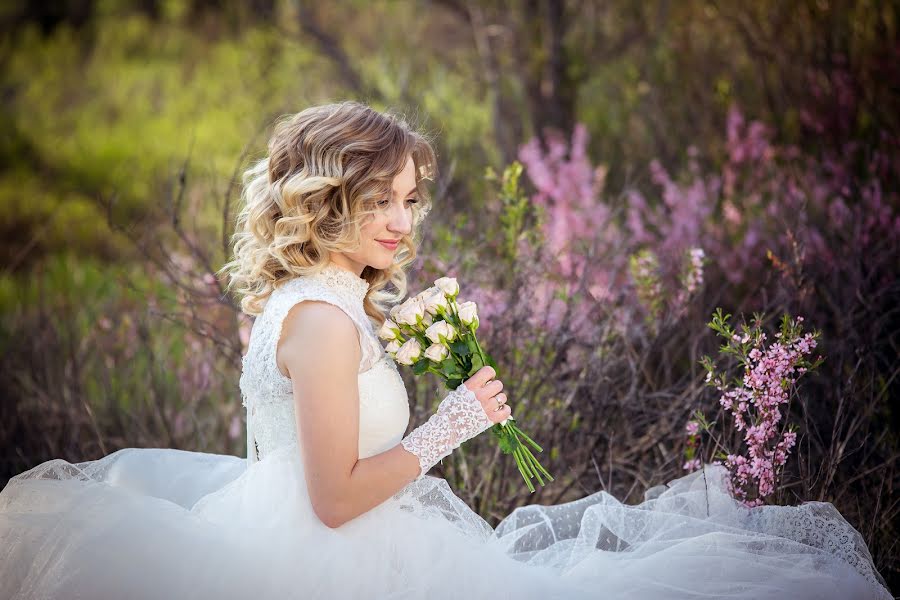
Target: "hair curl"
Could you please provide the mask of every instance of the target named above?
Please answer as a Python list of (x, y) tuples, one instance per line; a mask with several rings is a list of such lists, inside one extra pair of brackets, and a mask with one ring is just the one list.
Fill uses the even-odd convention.
[[(241, 309), (248, 314), (257, 316), (274, 289), (293, 277), (317, 273), (328, 264), (330, 253), (357, 251), (361, 227), (367, 215), (376, 213), (378, 200), (393, 197), (393, 181), (411, 156), (414, 163), (419, 203), (413, 205), (413, 222), (410, 234), (403, 236), (390, 268), (382, 270), (366, 266), (361, 275), (371, 285), (364, 301), (365, 312), (381, 325), (388, 304), (402, 299), (408, 293), (405, 267), (417, 257), (418, 226), (431, 209), (431, 198), (424, 182), (436, 179), (436, 155), (430, 139), (411, 128), (405, 119), (392, 111), (381, 113), (359, 102), (347, 101), (317, 106), (278, 119), (268, 145), (268, 156), (252, 164), (243, 174), (242, 204), (232, 241), (234, 256), (220, 271), (229, 273), (228, 290), (234, 289), (241, 297)], [(392, 293), (383, 290), (389, 281), (397, 290)]]

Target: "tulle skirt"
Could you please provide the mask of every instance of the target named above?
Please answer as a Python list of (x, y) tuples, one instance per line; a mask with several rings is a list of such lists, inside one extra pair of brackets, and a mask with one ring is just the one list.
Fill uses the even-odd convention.
[(829, 503), (808, 503), (798, 507), (744, 507), (729, 496), (723, 467), (710, 467), (650, 490), (640, 505), (625, 505), (603, 491), (556, 506), (531, 505), (515, 509), (494, 529), (456, 496), (443, 479), (426, 475), (373, 509), (333, 530), (321, 523), (311, 508), (298, 449), (285, 447), (252, 464), (238, 457), (167, 449), (125, 449), (96, 461), (71, 464), (57, 459), (13, 478), (0, 494), (0, 598), (280, 599), (295, 598), (511, 598), (619, 599), (742, 598), (891, 599), (860, 536)]

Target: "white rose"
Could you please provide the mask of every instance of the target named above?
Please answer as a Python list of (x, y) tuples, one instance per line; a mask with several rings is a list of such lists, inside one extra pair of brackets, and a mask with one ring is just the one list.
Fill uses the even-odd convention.
[(425, 289), (414, 297), (422, 300), (431, 295), (439, 289), (439, 288), (432, 286)]
[(446, 277), (441, 277), (434, 282), (436, 287), (437, 287), (448, 296), (455, 296), (459, 291), (459, 286), (456, 278)]
[(390, 317), (395, 320), (397, 315), (403, 306), (402, 302), (401, 304), (394, 305), (389, 311)]
[(443, 337), (447, 341), (453, 341), (456, 336), (456, 330), (451, 324), (446, 321), (441, 320), (434, 323), (426, 329), (425, 334), (428, 339), (435, 343), (443, 343), (441, 339)]
[(444, 292), (437, 288), (433, 293), (427, 296), (423, 300), (425, 310), (432, 315), (436, 315), (439, 314), (438, 309), (446, 309), (449, 307), (448, 300)]
[(458, 305), (458, 312), (461, 322), (470, 327), (473, 323), (478, 324), (477, 306), (474, 301), (468, 301)]
[(413, 364), (418, 360), (422, 353), (422, 349), (420, 344), (414, 337), (408, 340), (397, 350), (395, 358), (397, 362), (408, 366)]
[(425, 350), (424, 356), (434, 362), (439, 363), (445, 359), (449, 352), (446, 346), (439, 344), (433, 344)]
[(399, 349), (400, 349), (401, 345), (397, 339), (391, 341), (385, 348), (386, 351), (392, 355), (396, 354)]
[(426, 327), (430, 325), (434, 322), (432, 315), (426, 312), (423, 318), (423, 323)]
[(380, 338), (386, 341), (397, 339), (400, 334), (399, 326), (389, 319), (387, 319), (382, 325), (378, 333)]
[(413, 304), (415, 300), (418, 296), (414, 297), (409, 297), (405, 300), (399, 304), (394, 306), (391, 310), (392, 316), (397, 314), (401, 310)]
[(409, 301), (404, 303), (395, 317), (397, 323), (409, 325), (415, 327), (417, 324), (417, 319), (423, 318), (425, 314), (425, 310), (423, 302), (416, 298), (414, 298)]

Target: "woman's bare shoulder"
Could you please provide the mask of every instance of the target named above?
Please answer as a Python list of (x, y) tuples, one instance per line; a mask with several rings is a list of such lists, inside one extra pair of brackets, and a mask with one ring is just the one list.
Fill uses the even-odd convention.
[(307, 374), (324, 368), (355, 373), (358, 369), (361, 353), (357, 328), (350, 316), (339, 307), (326, 301), (316, 300), (306, 300), (293, 305), (284, 319), (277, 348), (276, 363), (283, 374), (290, 377), (290, 373), (302, 370)]

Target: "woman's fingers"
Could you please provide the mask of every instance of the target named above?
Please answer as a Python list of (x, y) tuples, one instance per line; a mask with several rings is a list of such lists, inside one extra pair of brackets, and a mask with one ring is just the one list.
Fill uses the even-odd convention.
[(506, 404), (507, 396), (502, 392), (503, 382), (494, 378), (497, 372), (491, 367), (487, 365), (477, 371), (472, 377), (465, 381), (465, 385), (473, 392), (491, 421), (495, 423), (501, 422), (511, 416), (511, 408)]
[(496, 411), (492, 410), (487, 411), (489, 417), (491, 421), (495, 423), (499, 423), (508, 418), (511, 414), (511, 409), (508, 405), (504, 404), (501, 409)]
[(483, 366), (471, 377), (465, 381), (465, 385), (472, 391), (478, 394), (488, 381), (492, 379), (496, 374), (495, 370), (489, 366)]
[(501, 392), (503, 388), (503, 383), (499, 380), (495, 379), (489, 382), (479, 391), (487, 397), (491, 397), (495, 396)]

